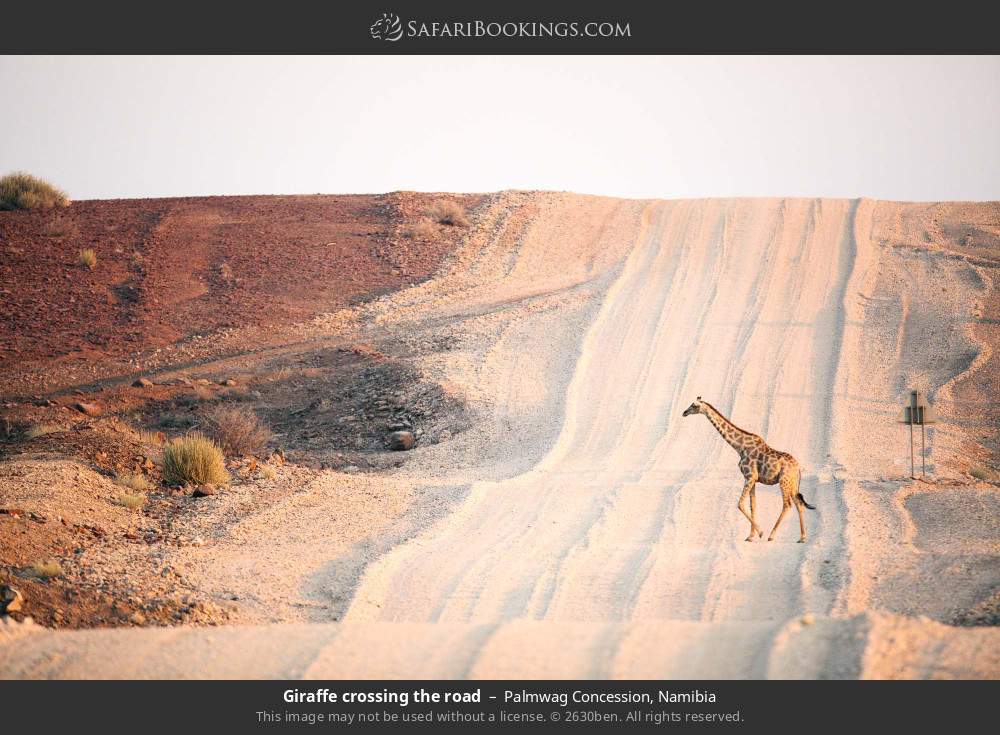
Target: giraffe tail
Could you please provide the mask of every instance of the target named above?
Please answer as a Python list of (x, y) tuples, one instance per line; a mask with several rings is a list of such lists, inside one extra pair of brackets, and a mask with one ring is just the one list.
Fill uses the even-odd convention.
[[(797, 498), (806, 508), (815, 510), (817, 508), (815, 506), (811, 505), (806, 501), (801, 492), (797, 492)], [(801, 480), (801, 468), (798, 468), (798, 478), (796, 486), (799, 487)]]

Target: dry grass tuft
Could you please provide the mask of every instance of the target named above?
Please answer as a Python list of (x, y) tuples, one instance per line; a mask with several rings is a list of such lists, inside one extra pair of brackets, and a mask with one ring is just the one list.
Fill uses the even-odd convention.
[(216, 395), (211, 388), (201, 385), (195, 385), (193, 389), (193, 397), (196, 402), (214, 401), (216, 399)]
[(92, 270), (96, 267), (97, 261), (97, 257), (94, 250), (89, 248), (80, 250), (78, 256), (78, 260), (79, 264)]
[(42, 234), (47, 237), (54, 238), (59, 238), (65, 236), (67, 233), (68, 228), (67, 224), (60, 215), (54, 215), (42, 230)]
[(57, 206), (68, 206), (70, 201), (65, 193), (47, 182), (24, 172), (16, 172), (3, 176), (0, 180), (0, 210), (26, 210), (40, 208), (49, 208)]
[(29, 575), (40, 579), (49, 579), (62, 576), (64, 575), (64, 571), (58, 560), (51, 559), (34, 562), (26, 571)]
[(122, 492), (117, 496), (116, 501), (118, 504), (130, 510), (136, 511), (141, 509), (147, 501), (146, 495), (139, 493), (132, 493)]
[(432, 205), (427, 214), (438, 223), (451, 226), (466, 227), (470, 224), (466, 211), (463, 207), (453, 200), (442, 200)]
[(195, 421), (191, 416), (173, 412), (169, 412), (161, 415), (158, 419), (157, 425), (162, 428), (167, 429), (186, 429), (190, 428), (194, 425)]
[(125, 472), (116, 474), (115, 482), (119, 485), (137, 491), (147, 491), (152, 489), (153, 485), (142, 473), (131, 473)]
[(61, 431), (61, 427), (50, 424), (41, 424), (37, 423), (31, 425), (25, 432), (25, 437), (30, 440), (36, 439), (46, 435), (56, 433)]
[(253, 411), (247, 408), (234, 406), (220, 406), (209, 411), (206, 415), (207, 430), (228, 456), (259, 455), (263, 453), (272, 437), (270, 429), (262, 423)]
[(244, 384), (239, 384), (234, 386), (228, 386), (219, 391), (218, 397), (220, 400), (234, 402), (250, 400), (252, 398), (250, 388)]
[(419, 240), (430, 240), (436, 237), (438, 233), (436, 226), (431, 220), (423, 218), (405, 229), (403, 233), (406, 238)]
[(284, 366), (269, 375), (269, 382), (283, 382), (291, 380), (296, 374), (294, 370), (287, 366)]
[(164, 448), (161, 469), (165, 483), (172, 485), (199, 485), (204, 484), (223, 485), (228, 483), (230, 478), (225, 466), (224, 455), (218, 446), (202, 434), (194, 432), (184, 437), (174, 440)]
[(988, 467), (981, 465), (976, 465), (971, 468), (969, 472), (971, 476), (977, 479), (990, 482), (996, 481), (1000, 478), (1000, 474)]
[(137, 442), (143, 445), (158, 447), (163, 445), (166, 440), (165, 435), (161, 432), (155, 432), (147, 430), (138, 430), (133, 432)]

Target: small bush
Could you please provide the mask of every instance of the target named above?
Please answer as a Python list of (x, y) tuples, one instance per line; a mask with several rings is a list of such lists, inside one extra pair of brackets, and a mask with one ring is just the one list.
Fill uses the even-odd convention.
[(61, 216), (55, 214), (43, 229), (42, 232), (46, 237), (57, 238), (62, 237), (67, 234), (67, 226)]
[(27, 569), (27, 573), (31, 576), (41, 579), (48, 579), (63, 576), (64, 571), (59, 562), (53, 559), (39, 561), (34, 563)]
[(997, 480), (1000, 475), (990, 468), (980, 465), (975, 465), (970, 470), (970, 475), (977, 479), (990, 482)]
[(195, 432), (182, 438), (176, 439), (164, 447), (161, 470), (165, 482), (171, 485), (198, 485), (205, 484), (222, 485), (228, 483), (230, 478), (225, 466), (223, 453), (218, 446), (202, 434)]
[(61, 431), (61, 427), (51, 424), (32, 424), (25, 432), (25, 437), (30, 440), (36, 439), (43, 436)]
[(0, 439), (7, 441), (17, 438), (22, 438), (30, 427), (30, 424), (22, 421), (14, 420), (7, 418), (0, 418)]
[(271, 432), (250, 409), (236, 406), (221, 406), (208, 411), (206, 418), (208, 432), (225, 452), (228, 456), (259, 455), (264, 451), (272, 436)]
[(59, 206), (68, 206), (70, 202), (66, 194), (45, 181), (23, 172), (16, 172), (3, 176), (0, 180), (0, 210), (10, 210), (44, 208)]
[(452, 226), (465, 227), (469, 226), (470, 222), (464, 208), (456, 202), (451, 200), (442, 200), (434, 204), (428, 211), (429, 216), (440, 224)]
[(165, 443), (165, 435), (161, 432), (156, 432), (145, 430), (139, 430), (134, 432), (134, 436), (139, 443), (145, 445), (160, 446)]
[(96, 267), (97, 261), (97, 257), (94, 250), (89, 248), (80, 250), (78, 256), (78, 260), (79, 264), (92, 270)]
[(250, 388), (245, 385), (237, 385), (235, 386), (227, 387), (220, 391), (217, 397), (221, 400), (231, 402), (236, 402), (249, 400), (252, 398)]
[(287, 366), (282, 366), (282, 367), (268, 375), (267, 381), (272, 383), (277, 382), (287, 382), (292, 380), (297, 374), (295, 370)]
[(160, 416), (158, 420), (158, 426), (162, 428), (171, 429), (187, 429), (194, 425), (195, 421), (192, 417), (177, 413), (165, 413)]
[(422, 219), (404, 230), (404, 236), (410, 239), (425, 240), (430, 240), (437, 236), (438, 232), (433, 222), (428, 219)]
[(117, 497), (117, 503), (122, 506), (130, 510), (136, 511), (142, 508), (145, 504), (147, 500), (146, 496), (141, 493), (132, 493), (122, 492)]
[(116, 484), (137, 491), (147, 491), (153, 488), (152, 484), (142, 473), (117, 473), (115, 480)]

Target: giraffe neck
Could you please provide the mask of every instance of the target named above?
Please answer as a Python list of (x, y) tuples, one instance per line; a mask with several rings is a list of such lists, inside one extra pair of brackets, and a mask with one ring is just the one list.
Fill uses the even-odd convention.
[(743, 448), (741, 440), (744, 436), (748, 436), (750, 433), (740, 429), (733, 424), (715, 408), (709, 404), (705, 403), (705, 409), (704, 414), (716, 429), (725, 441), (733, 447), (737, 452), (742, 454)]

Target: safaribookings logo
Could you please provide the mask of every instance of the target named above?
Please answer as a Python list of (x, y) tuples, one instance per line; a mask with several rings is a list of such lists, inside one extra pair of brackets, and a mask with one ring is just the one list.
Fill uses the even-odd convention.
[(370, 32), (373, 39), (393, 42), (399, 40), (403, 34), (402, 24), (399, 16), (392, 13), (383, 13), (381, 18), (370, 27)]
[(490, 38), (504, 37), (509, 38), (626, 38), (631, 37), (630, 23), (626, 21), (613, 21), (489, 22), (481, 20), (440, 22), (434, 21), (410, 20), (404, 25), (398, 15), (386, 12), (370, 28), (371, 37), (376, 40), (392, 42), (397, 41), (405, 35), (409, 38)]

